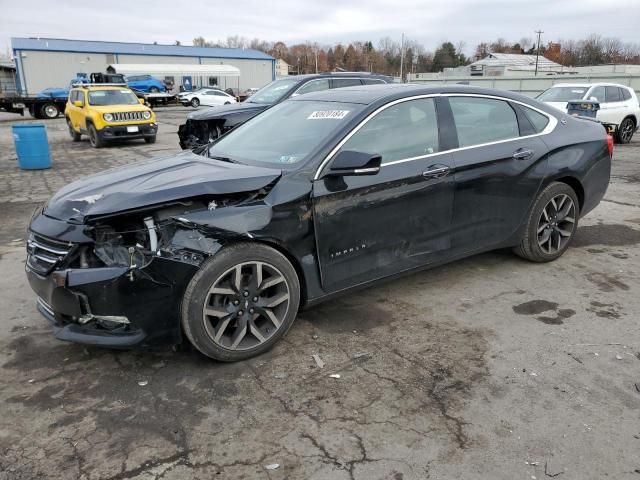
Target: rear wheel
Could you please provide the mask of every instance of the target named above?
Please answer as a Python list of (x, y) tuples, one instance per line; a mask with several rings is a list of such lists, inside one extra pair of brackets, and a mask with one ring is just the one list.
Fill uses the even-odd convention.
[(192, 107), (196, 108), (199, 107), (200, 103), (200, 102), (198, 98), (193, 98), (190, 103)]
[(536, 200), (528, 218), (525, 232), (519, 246), (514, 249), (515, 253), (524, 258), (536, 262), (547, 262), (555, 260), (566, 251), (577, 229), (579, 213), (579, 204), (577, 196), (574, 190), (564, 183), (554, 182), (542, 191)]
[(91, 146), (95, 148), (100, 148), (104, 146), (104, 141), (100, 138), (96, 129), (94, 125), (90, 124), (88, 130), (89, 138)]
[(67, 119), (67, 123), (70, 136), (73, 142), (79, 142), (81, 139), (81, 134), (76, 132), (71, 123), (70, 119)]
[(621, 144), (626, 144), (630, 142), (633, 136), (635, 129), (635, 123), (632, 118), (625, 118), (621, 123), (618, 128), (617, 132), (616, 137), (617, 142)]
[(49, 119), (53, 119), (58, 117), (60, 113), (60, 111), (58, 107), (55, 103), (45, 103), (41, 108), (41, 114), (43, 118)]
[(197, 350), (205, 355), (220, 361), (236, 361), (249, 358), (269, 350), (290, 328), (296, 316), (300, 300), (300, 284), (294, 268), (284, 255), (263, 244), (243, 243), (224, 248), (205, 263), (193, 278), (186, 289), (182, 304), (182, 326), (187, 337)]

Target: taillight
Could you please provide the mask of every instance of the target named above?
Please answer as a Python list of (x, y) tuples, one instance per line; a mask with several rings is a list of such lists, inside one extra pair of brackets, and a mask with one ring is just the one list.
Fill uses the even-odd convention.
[(613, 135), (608, 134), (607, 137), (607, 142), (608, 152), (611, 159), (613, 155), (614, 144), (614, 140), (612, 136)]

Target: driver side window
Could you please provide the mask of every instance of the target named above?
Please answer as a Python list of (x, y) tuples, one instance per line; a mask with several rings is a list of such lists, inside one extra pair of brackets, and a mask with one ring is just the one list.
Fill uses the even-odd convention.
[(423, 156), (438, 152), (439, 148), (437, 117), (434, 99), (428, 98), (403, 102), (388, 108), (380, 112), (372, 118), (341, 147), (341, 151), (347, 150), (382, 155), (382, 165), (394, 161)]

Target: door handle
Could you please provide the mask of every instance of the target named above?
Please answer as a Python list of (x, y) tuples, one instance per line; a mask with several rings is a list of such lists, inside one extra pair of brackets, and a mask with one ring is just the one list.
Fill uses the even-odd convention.
[(534, 152), (535, 151), (524, 149), (520, 149), (515, 152), (512, 157), (517, 160), (522, 160), (527, 159), (533, 156)]
[(422, 175), (424, 178), (433, 179), (441, 178), (445, 176), (450, 172), (450, 168), (445, 166), (433, 166), (433, 167), (423, 172)]

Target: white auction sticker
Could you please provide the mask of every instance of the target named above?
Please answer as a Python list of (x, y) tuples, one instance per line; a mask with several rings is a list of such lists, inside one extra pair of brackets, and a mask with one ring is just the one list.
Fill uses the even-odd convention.
[(350, 112), (347, 110), (326, 110), (324, 111), (315, 111), (310, 114), (306, 119), (342, 119)]

